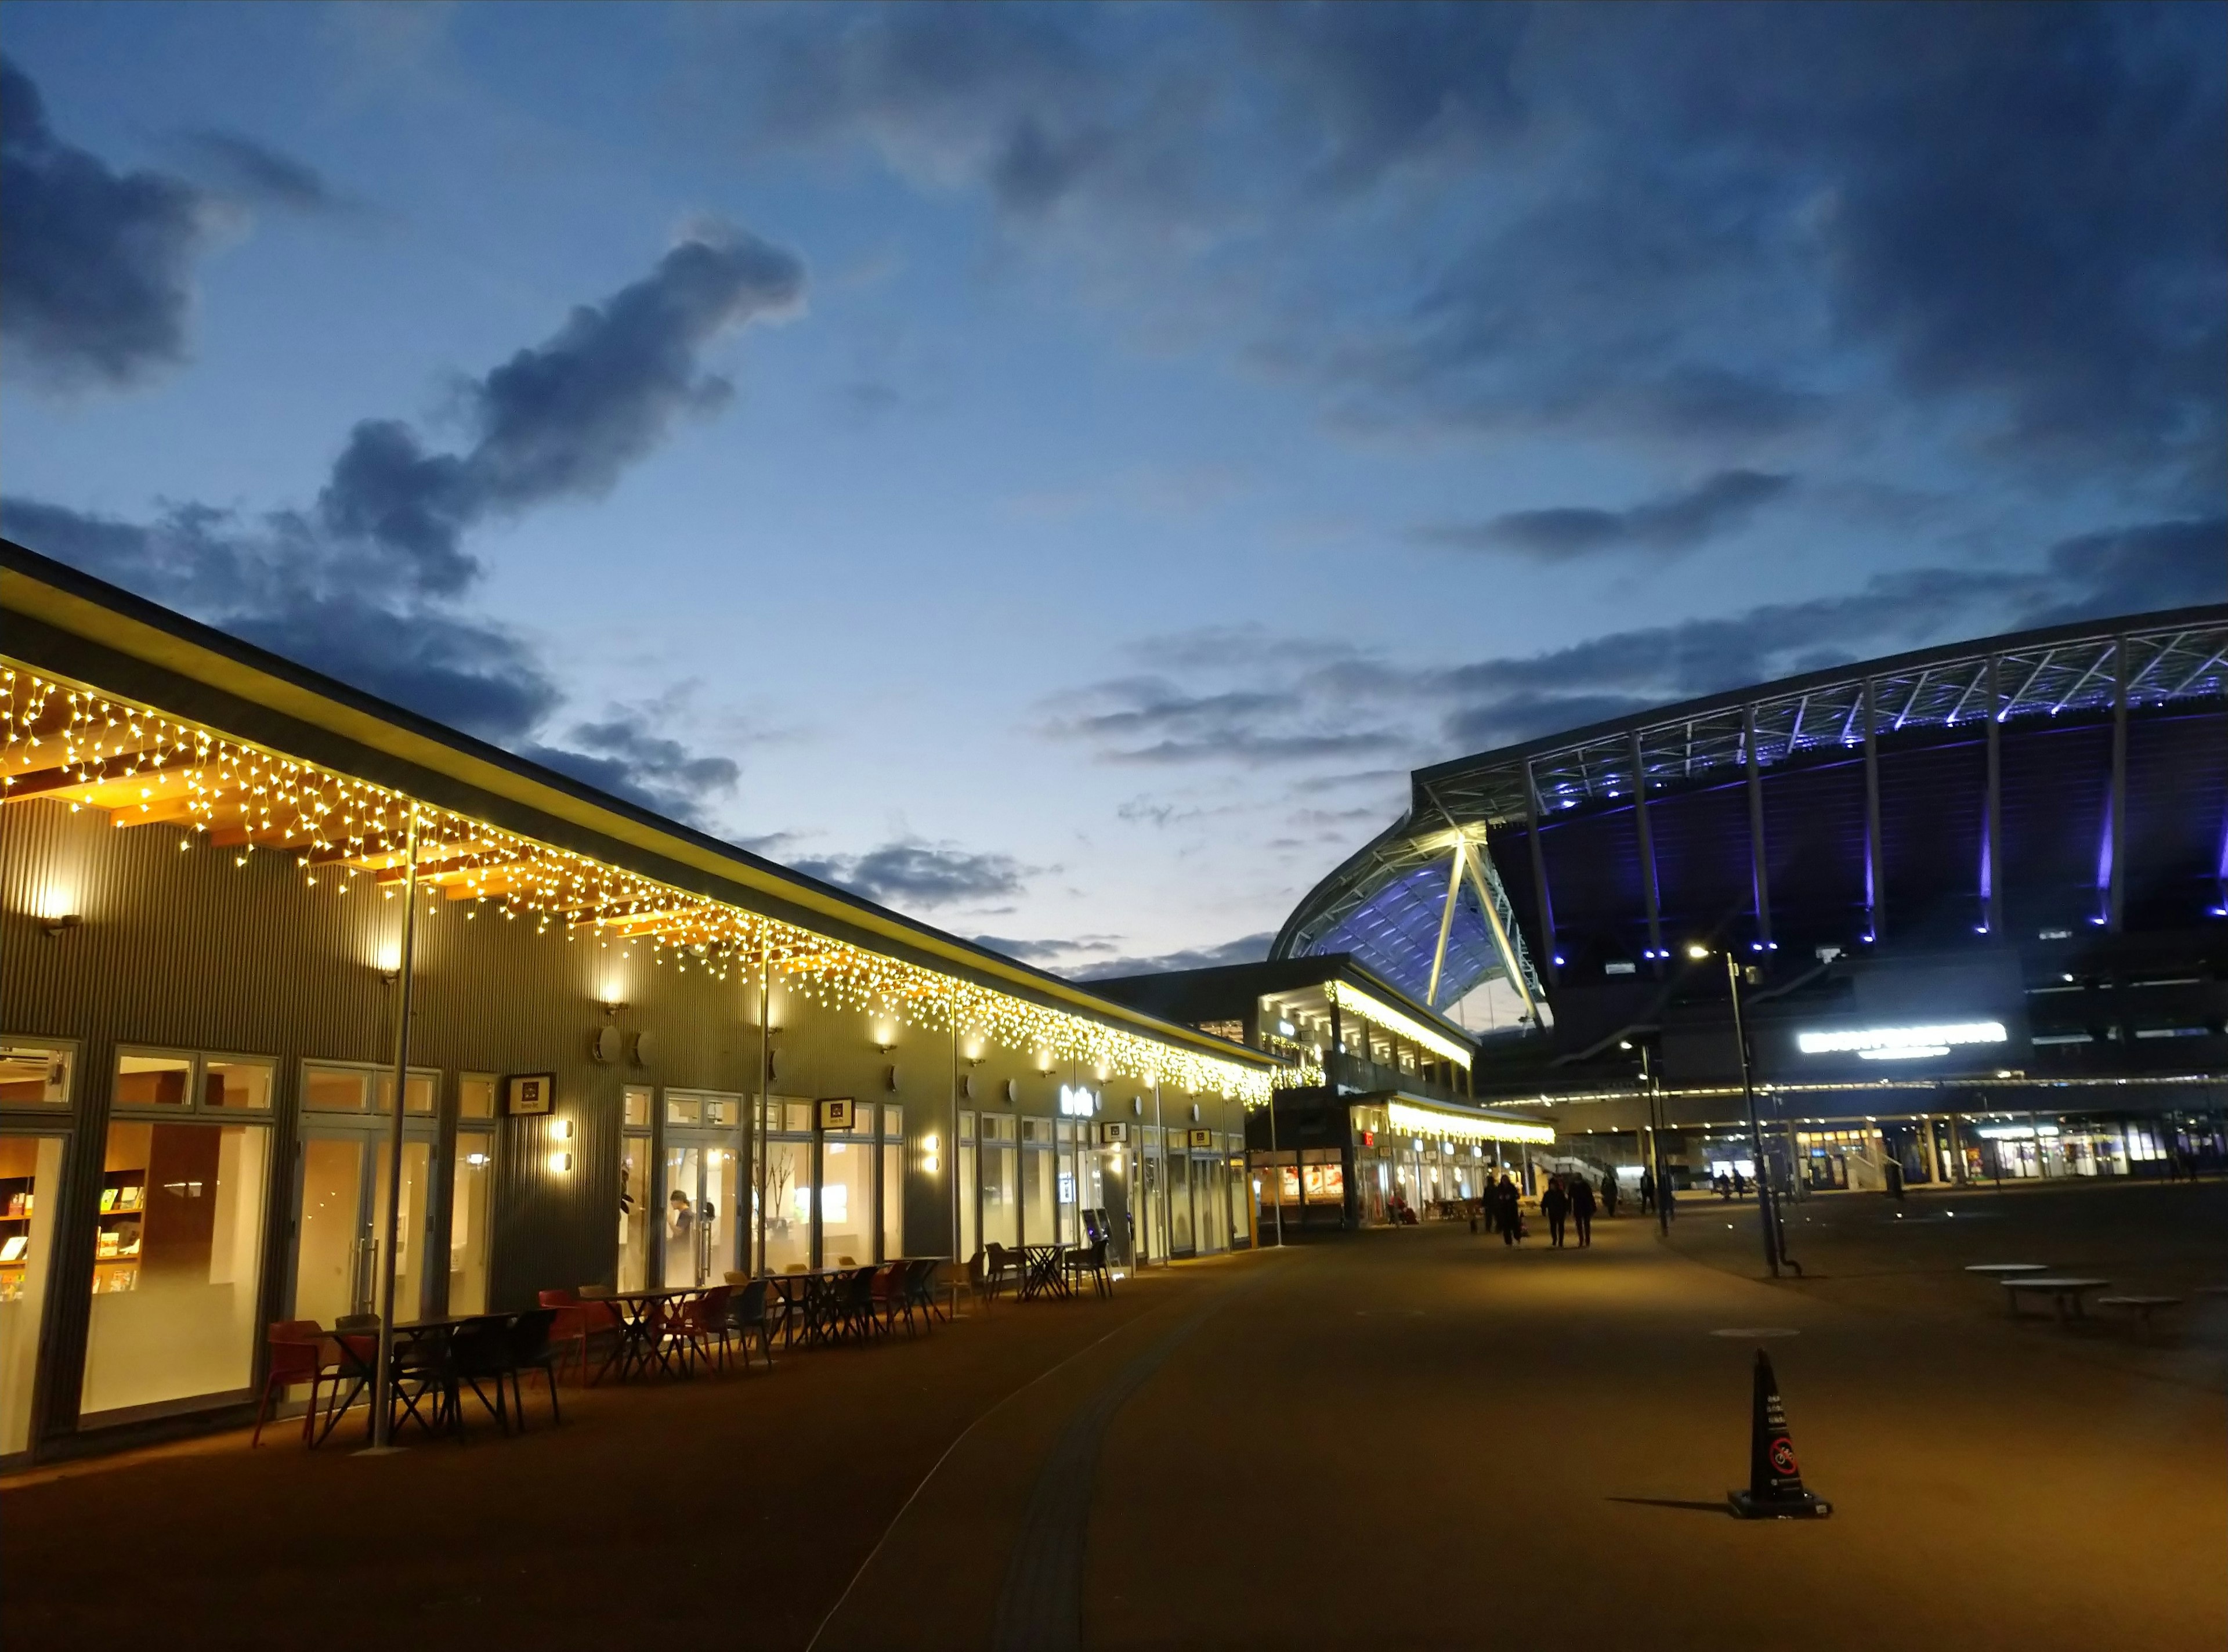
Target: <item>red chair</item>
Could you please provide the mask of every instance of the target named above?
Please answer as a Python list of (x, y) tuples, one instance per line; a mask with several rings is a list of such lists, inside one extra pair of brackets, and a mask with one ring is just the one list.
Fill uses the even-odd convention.
[(313, 1443), (319, 1388), (330, 1379), (336, 1394), (341, 1382), (337, 1356), (330, 1348), (322, 1328), (316, 1321), (273, 1322), (267, 1329), (267, 1367), (251, 1446), (258, 1445), (275, 1396), (287, 1386), (307, 1382), (311, 1390), (301, 1427), (305, 1445)]
[(699, 1350), (715, 1369), (724, 1367), (732, 1331), (729, 1307), (733, 1287), (724, 1284), (707, 1290), (701, 1296), (684, 1299), (674, 1313), (668, 1333), (678, 1345), (688, 1368), (692, 1370)]
[(560, 1370), (568, 1359), (577, 1361), (581, 1383), (586, 1384), (590, 1337), (618, 1329), (618, 1322), (609, 1303), (582, 1300), (575, 1290), (566, 1288), (538, 1292), (539, 1305), (557, 1310), (549, 1337), (553, 1348), (569, 1350), (559, 1355), (556, 1368)]
[(872, 1276), (868, 1320), (873, 1328), (888, 1335), (901, 1313), (906, 1316), (909, 1335), (914, 1330), (910, 1305), (906, 1297), (907, 1265), (895, 1261), (885, 1265)]

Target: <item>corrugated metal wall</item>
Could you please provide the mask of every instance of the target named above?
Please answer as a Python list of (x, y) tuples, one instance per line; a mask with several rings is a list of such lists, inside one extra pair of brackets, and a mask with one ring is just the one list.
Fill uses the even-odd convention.
[[(74, 1148), (49, 1302), (48, 1366), (59, 1374), (43, 1409), (48, 1434), (74, 1426), (109, 1082), (119, 1042), (273, 1057), (278, 1063), (263, 1316), (281, 1312), (288, 1273), (299, 1068), (305, 1060), (391, 1062), (394, 995), (378, 964), (398, 944), (403, 906), (362, 880), (348, 894), (308, 885), (292, 855), (221, 849), (168, 825), (117, 830), (102, 812), (43, 799), (0, 810), (0, 1032), (79, 1041)], [(758, 1047), (755, 974), (653, 964), (651, 949), (503, 919), (498, 908), (421, 898), (411, 1064), (443, 1071), (443, 1108), (451, 1109), (459, 1072), (557, 1073), (557, 1116), (575, 1121), (573, 1171), (552, 1170), (546, 1124), (539, 1119), (503, 1119), (494, 1210), (492, 1299), (496, 1306), (530, 1305), (538, 1289), (614, 1277), (622, 1090), (628, 1084), (752, 1092)], [(875, 1048), (868, 1015), (775, 985), (776, 1092), (900, 1102), (906, 1108), (907, 1248), (948, 1251), (951, 1036), (942, 1029), (900, 1028), (888, 1053)], [(1015, 1079), (1025, 1111), (1053, 1114), (1059, 1080), (1036, 1073), (1031, 1053), (993, 1051), (975, 1072), (983, 1088)], [(623, 1002), (615, 1021), (624, 1034), (651, 1034), (648, 1060), (598, 1064), (591, 1051), (607, 996)], [(79, 926), (48, 937), (35, 914), (56, 907), (79, 914)], [(914, 1143), (932, 1130), (940, 1140), (939, 1171), (931, 1183)]]

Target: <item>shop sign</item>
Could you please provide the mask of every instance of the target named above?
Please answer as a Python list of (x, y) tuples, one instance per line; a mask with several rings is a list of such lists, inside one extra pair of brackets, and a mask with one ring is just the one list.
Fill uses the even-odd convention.
[(1213, 1146), (1213, 1132), (1204, 1129), (1192, 1129), (1188, 1133), (1188, 1146), (1194, 1149), (1207, 1149)]
[(511, 1116), (546, 1115), (551, 1112), (554, 1103), (554, 1073), (511, 1075), (505, 1080), (506, 1113)]
[(1366, 1148), (1371, 1148), (1376, 1145), (1374, 1130), (1365, 1130), (1361, 1132), (1360, 1144)]
[(1097, 1095), (1086, 1086), (1062, 1085), (1059, 1096), (1059, 1111), (1062, 1115), (1073, 1117), (1091, 1117), (1097, 1111), (1098, 1099)]
[(847, 1131), (853, 1128), (855, 1114), (855, 1100), (851, 1097), (821, 1098), (816, 1103), (816, 1129), (823, 1131)]
[(2007, 1043), (2009, 1035), (2004, 1024), (1996, 1020), (1797, 1032), (1796, 1047), (1805, 1055), (1853, 1053), (1867, 1060), (1914, 1060), (1948, 1055), (1953, 1047)]
[(1127, 1143), (1130, 1138), (1130, 1125), (1127, 1120), (1106, 1120), (1100, 1123), (1099, 1129), (1099, 1139), (1102, 1143), (1110, 1145)]

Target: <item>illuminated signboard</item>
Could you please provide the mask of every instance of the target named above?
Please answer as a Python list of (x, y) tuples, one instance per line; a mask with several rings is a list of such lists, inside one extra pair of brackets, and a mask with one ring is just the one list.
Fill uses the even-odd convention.
[(1065, 1116), (1078, 1117), (1090, 1117), (1097, 1111), (1098, 1096), (1086, 1086), (1062, 1085), (1059, 1097), (1059, 1111)]
[(1806, 1032), (1797, 1033), (1797, 1048), (1805, 1055), (1853, 1053), (1868, 1060), (1915, 1060), (1947, 1055), (1955, 1047), (2002, 1044), (2009, 1038), (2003, 1022), (1991, 1021)]

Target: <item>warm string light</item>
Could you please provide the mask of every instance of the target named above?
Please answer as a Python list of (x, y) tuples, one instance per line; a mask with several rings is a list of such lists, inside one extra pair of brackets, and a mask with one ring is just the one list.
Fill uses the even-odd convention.
[[(593, 933), (601, 950), (647, 948), (652, 965), (729, 980), (761, 957), (784, 977), (784, 991), (828, 1010), (870, 1012), (895, 1027), (964, 1032), (1015, 1052), (1044, 1053), (1137, 1081), (1266, 1105), (1271, 1073), (1046, 1006), (661, 882), (420, 801), (418, 881), (429, 895), (465, 904), (468, 921), (490, 903), (509, 921), (529, 917), (540, 935), (560, 926), (567, 941)], [(170, 823), (226, 848), (243, 869), (259, 848), (289, 853), (305, 886), (343, 895), (368, 883), (391, 900), (407, 880), (403, 845), (412, 799), (403, 793), (286, 757), (69, 682), (10, 666), (0, 669), (6, 744), (0, 750), (0, 797), (51, 795), (111, 811), (117, 824)]]

